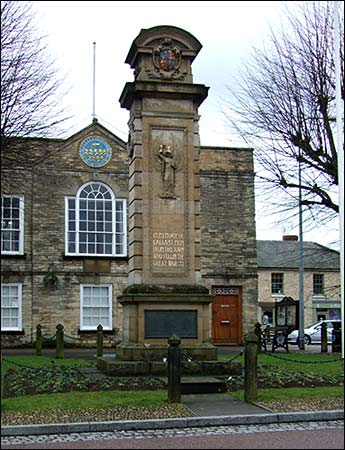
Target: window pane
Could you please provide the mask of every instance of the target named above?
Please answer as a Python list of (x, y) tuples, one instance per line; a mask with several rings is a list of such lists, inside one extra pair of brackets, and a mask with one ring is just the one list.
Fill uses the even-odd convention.
[(74, 243), (75, 241), (75, 235), (77, 235), (73, 232), (69, 232), (68, 235), (68, 239), (70, 243)]
[(74, 221), (69, 221), (68, 224), (68, 229), (71, 231), (75, 231), (76, 229), (76, 225)]
[(12, 212), (12, 218), (15, 219), (19, 219), (19, 209), (13, 209)]
[(8, 298), (6, 302), (2, 302), (2, 308), (1, 313), (3, 318), (9, 318), (11, 314), (10, 315), (10, 310), (11, 309), (7, 308), (4, 307), (9, 305), (9, 303)]
[(104, 223), (102, 222), (97, 222), (97, 231), (104, 231)]
[(105, 243), (111, 244), (112, 242), (112, 234), (105, 234)]
[(96, 249), (95, 244), (88, 244), (88, 253), (90, 254), (94, 254), (96, 253)]
[(123, 211), (123, 202), (121, 201), (117, 201), (116, 204), (116, 211), (118, 212)]
[(92, 292), (92, 288), (87, 286), (88, 287), (83, 287), (83, 292), (84, 296), (90, 297), (91, 299)]

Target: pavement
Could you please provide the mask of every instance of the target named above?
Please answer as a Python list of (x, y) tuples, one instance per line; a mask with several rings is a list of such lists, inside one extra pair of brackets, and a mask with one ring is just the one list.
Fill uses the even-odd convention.
[[(97, 432), (101, 431), (157, 429), (213, 426), (261, 424), (278, 424), (292, 422), (339, 420), (344, 420), (344, 410), (338, 410), (277, 413), (254, 404), (230, 398), (227, 393), (215, 393), (211, 394), (194, 394), (182, 395), (181, 403), (193, 413), (193, 417), (183, 417), (179, 418), (125, 421), (92, 422), (50, 424), (1, 426), (1, 436), (15, 436), (68, 433)], [(89, 359), (95, 359), (95, 349), (65, 349), (64, 358), (75, 357)], [(9, 355), (35, 354), (33, 349), (2, 349), (3, 358)], [(219, 347), (219, 353), (239, 353), (244, 347)], [(43, 355), (55, 355), (55, 349), (43, 349)], [(309, 346), (307, 352), (320, 352), (319, 346)], [(105, 350), (104, 356), (113, 355), (114, 350)], [(290, 352), (301, 352), (297, 347), (294, 351), (290, 348)]]

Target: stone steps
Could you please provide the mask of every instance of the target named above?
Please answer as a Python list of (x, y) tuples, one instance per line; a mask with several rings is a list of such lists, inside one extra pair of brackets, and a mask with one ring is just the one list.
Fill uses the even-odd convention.
[[(201, 376), (187, 377), (181, 376), (181, 394), (194, 394), (217, 393), (221, 393), (227, 391), (225, 380), (224, 378), (211, 377), (207, 376)], [(167, 384), (168, 385), (168, 377), (157, 377)]]

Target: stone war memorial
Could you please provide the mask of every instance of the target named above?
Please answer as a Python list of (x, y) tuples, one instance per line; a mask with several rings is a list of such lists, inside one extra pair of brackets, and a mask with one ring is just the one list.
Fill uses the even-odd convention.
[(200, 173), (199, 163), (200, 145), (198, 129), (198, 108), (207, 97), (208, 86), (193, 83), (191, 65), (201, 48), (200, 42), (188, 32), (172, 26), (158, 26), (148, 29), (143, 29), (133, 42), (126, 59), (127, 63), (134, 69), (134, 82), (127, 82), (120, 97), (120, 106), (130, 111), (128, 144), (130, 157), (129, 176), (129, 265), (128, 286), (118, 300), (123, 307), (123, 339), (116, 349), (118, 357), (125, 360), (136, 360), (160, 358), (166, 353), (168, 339), (174, 334), (181, 338), (183, 348), (196, 359), (214, 359), (218, 351), (210, 342), (209, 326), (210, 322), (210, 304), (214, 298), (201, 283), (200, 265), (201, 251), (200, 206)]

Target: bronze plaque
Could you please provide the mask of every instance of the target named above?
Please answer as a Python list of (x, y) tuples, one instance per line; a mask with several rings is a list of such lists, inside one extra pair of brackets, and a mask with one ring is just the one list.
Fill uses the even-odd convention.
[(145, 310), (144, 313), (145, 338), (169, 338), (173, 335), (176, 335), (181, 338), (197, 338), (197, 310)]

